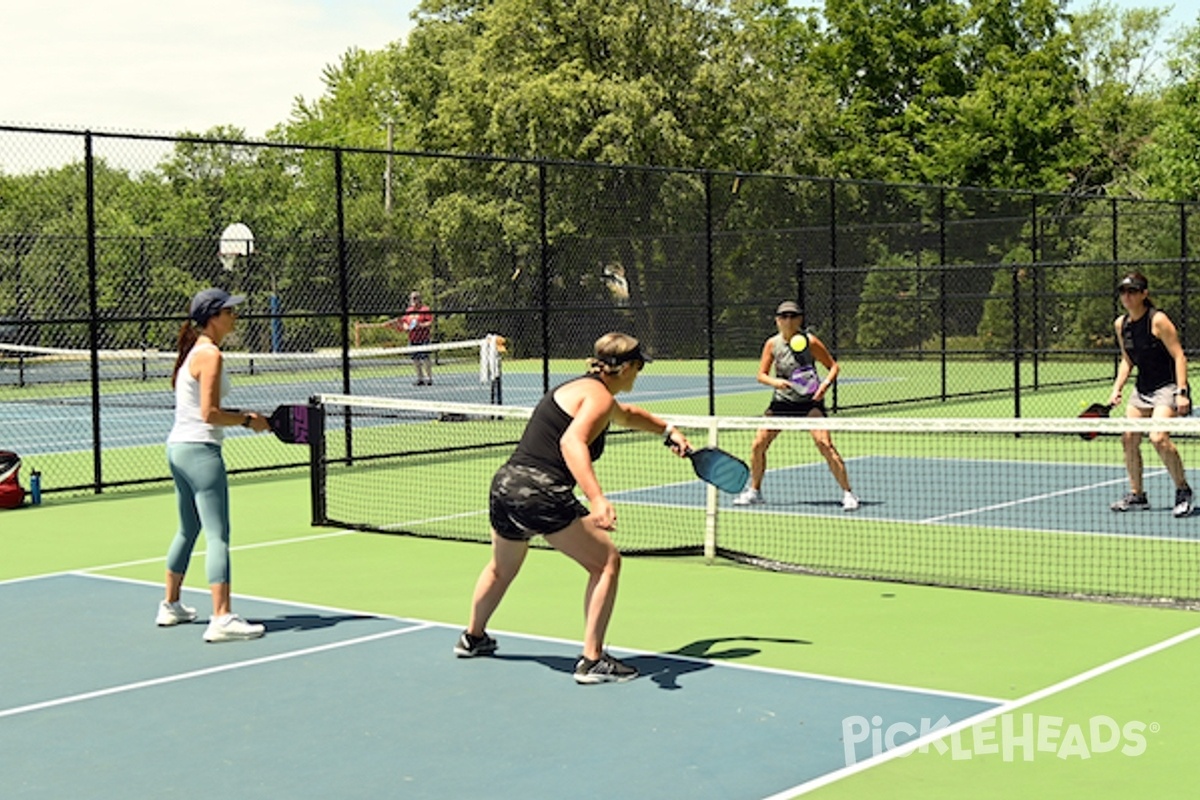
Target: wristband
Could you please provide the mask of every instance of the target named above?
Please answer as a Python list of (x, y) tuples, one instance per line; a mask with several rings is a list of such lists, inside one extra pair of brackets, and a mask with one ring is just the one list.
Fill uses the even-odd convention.
[(247, 428), (251, 428), (252, 416), (253, 415), (247, 414), (243, 416), (243, 421), (241, 422), (241, 426)]
[(1179, 388), (1175, 392), (1175, 396), (1178, 397), (1190, 398), (1190, 390), (1188, 386), (1184, 386)]
[(677, 430), (673, 424), (667, 423), (664, 429), (663, 434), (664, 441), (670, 442), (671, 433)]

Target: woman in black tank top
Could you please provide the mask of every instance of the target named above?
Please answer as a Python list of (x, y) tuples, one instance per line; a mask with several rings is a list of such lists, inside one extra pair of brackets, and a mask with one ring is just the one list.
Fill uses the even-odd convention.
[[(486, 632), (486, 625), (522, 566), (532, 537), (541, 533), (552, 546), (576, 561), (589, 572), (585, 592), (586, 619), (583, 650), (573, 671), (576, 682), (586, 684), (628, 680), (637, 676), (637, 670), (602, 651), (605, 635), (615, 601), (621, 558), (608, 533), (616, 528), (617, 512), (602, 490), (592, 465), (602, 454), (610, 422), (665, 436), (678, 456), (691, 446), (684, 435), (659, 417), (634, 405), (617, 402), (615, 394), (631, 390), (642, 367), (650, 361), (635, 338), (621, 333), (609, 333), (597, 340), (587, 374), (555, 387), (539, 401), (511, 458), (494, 474), (489, 499), (489, 515), (492, 528), (492, 559), (482, 572), (475, 587), (469, 624), (453, 649), (459, 657), (491, 656), (498, 646)], [(587, 498), (591, 511), (575, 499), (576, 486)]]
[[(1138, 370), (1134, 393), (1126, 407), (1127, 418), (1165, 418), (1191, 414), (1191, 403), (1187, 377), (1187, 361), (1174, 324), (1166, 314), (1155, 307), (1148, 294), (1148, 279), (1138, 271), (1125, 276), (1118, 285), (1121, 303), (1127, 312), (1115, 320), (1114, 327), (1122, 355), (1110, 398), (1110, 405), (1115, 406), (1121, 402), (1123, 389), (1135, 366)], [(1193, 497), (1180, 454), (1166, 431), (1150, 432), (1150, 440), (1175, 484), (1174, 517), (1186, 517), (1192, 513)], [(1145, 510), (1150, 507), (1143, 480), (1143, 462), (1140, 449), (1142, 432), (1126, 431), (1122, 436), (1125, 463), (1129, 476), (1131, 491), (1110, 506), (1113, 511)]]

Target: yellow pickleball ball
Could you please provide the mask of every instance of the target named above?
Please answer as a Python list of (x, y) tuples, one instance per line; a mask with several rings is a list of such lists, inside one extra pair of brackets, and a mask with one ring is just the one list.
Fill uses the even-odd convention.
[(795, 335), (791, 338), (789, 343), (791, 348), (794, 352), (801, 352), (808, 346), (808, 341), (805, 334), (800, 333)]

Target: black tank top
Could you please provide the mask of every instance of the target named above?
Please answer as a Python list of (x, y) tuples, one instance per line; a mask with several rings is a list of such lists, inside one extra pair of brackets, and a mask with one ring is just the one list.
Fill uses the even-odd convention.
[(1175, 368), (1174, 361), (1162, 341), (1152, 334), (1152, 319), (1159, 310), (1152, 307), (1137, 321), (1130, 321), (1129, 315), (1125, 315), (1122, 324), (1122, 338), (1124, 349), (1137, 369), (1136, 386), (1138, 393), (1151, 394), (1158, 389), (1175, 382)]
[[(560, 388), (576, 380), (602, 380), (598, 375), (589, 374), (555, 387), (542, 398), (535, 408), (509, 463), (539, 468), (563, 482), (574, 485), (575, 481), (561, 453), (561, 440), (563, 433), (575, 419), (562, 409), (554, 399), (555, 392)], [(608, 425), (589, 445), (589, 452), (593, 463), (603, 455)]]

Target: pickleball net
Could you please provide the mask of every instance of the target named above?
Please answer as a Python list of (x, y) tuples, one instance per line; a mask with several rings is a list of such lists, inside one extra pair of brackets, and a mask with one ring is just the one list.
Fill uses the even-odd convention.
[[(626, 554), (702, 555), (780, 571), (1021, 593), (1200, 606), (1200, 514), (1174, 517), (1175, 487), (1147, 439), (1166, 424), (1186, 463), (1200, 429), (1200, 420), (959, 419), (686, 417), (667, 415), (697, 446), (715, 444), (749, 461), (754, 432), (765, 424), (782, 432), (770, 448), (761, 504), (737, 506), (733, 496), (706, 486), (653, 435), (613, 428), (596, 472), (619, 513), (613, 539)], [(511, 454), (528, 418), (529, 408), (324, 395), (312, 398), (324, 421), (313, 454), (313, 522), (320, 525), (480, 542), (490, 541), (487, 501), (491, 475)], [(1142, 433), (1150, 511), (1113, 512), (1109, 506), (1129, 491), (1119, 435), (1130, 430)], [(854, 513), (841, 510), (842, 493), (810, 433), (828, 429), (862, 505)]]

